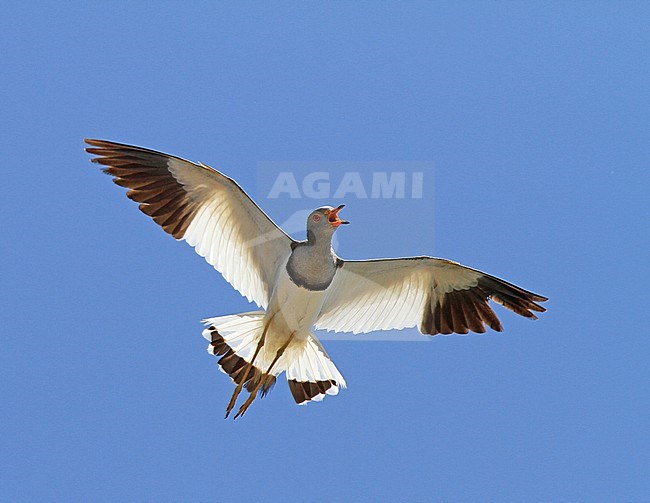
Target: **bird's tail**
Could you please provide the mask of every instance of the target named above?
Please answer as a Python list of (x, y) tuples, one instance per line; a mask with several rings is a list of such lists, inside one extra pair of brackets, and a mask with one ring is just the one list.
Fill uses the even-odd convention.
[(230, 376), (235, 383), (244, 385), (249, 392), (253, 390), (258, 383), (262, 382), (261, 392), (263, 397), (275, 384), (276, 376), (283, 370), (276, 366), (269, 376), (265, 372), (273, 358), (268, 359), (267, 352), (262, 349), (256, 357), (254, 363), (247, 372), (247, 363), (251, 362), (260, 342), (264, 329), (264, 311), (255, 311), (246, 313), (210, 318), (202, 321), (209, 327), (203, 331), (203, 335), (210, 343), (207, 349), (209, 353), (221, 357), (218, 361), (221, 370)]
[[(277, 354), (277, 348), (268, 343), (258, 347), (264, 332), (265, 313), (261, 310), (239, 314), (218, 317), (202, 320), (208, 327), (203, 331), (203, 335), (209, 342), (208, 353), (221, 357), (218, 362), (221, 370), (230, 376), (236, 384), (243, 384), (250, 393), (261, 382), (262, 397), (270, 390), (276, 380), (276, 376), (285, 370), (290, 390), (297, 404), (322, 400), (326, 394), (336, 395), (340, 388), (346, 388), (346, 382), (316, 337), (312, 334), (292, 340), (275, 364), (271, 365)], [(248, 373), (246, 371), (247, 364), (253, 360), (256, 350), (258, 352)], [(269, 367), (272, 371), (267, 374)]]
[(296, 402), (301, 405), (311, 401), (321, 401), (326, 394), (337, 395), (340, 388), (346, 388), (346, 382), (316, 337), (312, 334), (301, 344), (288, 348), (285, 358), (284, 366), (290, 390)]

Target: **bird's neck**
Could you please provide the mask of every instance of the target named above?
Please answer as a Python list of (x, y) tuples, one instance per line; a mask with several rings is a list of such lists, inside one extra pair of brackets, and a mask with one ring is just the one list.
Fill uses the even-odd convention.
[(331, 244), (332, 236), (316, 236), (314, 232), (310, 230), (307, 230), (307, 245), (318, 249), (331, 250)]

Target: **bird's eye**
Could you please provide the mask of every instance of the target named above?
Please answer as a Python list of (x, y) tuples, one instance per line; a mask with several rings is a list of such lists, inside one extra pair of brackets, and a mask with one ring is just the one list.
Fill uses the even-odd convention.
[(321, 216), (319, 214), (315, 214), (312, 216), (312, 220), (315, 222), (319, 222), (321, 220)]

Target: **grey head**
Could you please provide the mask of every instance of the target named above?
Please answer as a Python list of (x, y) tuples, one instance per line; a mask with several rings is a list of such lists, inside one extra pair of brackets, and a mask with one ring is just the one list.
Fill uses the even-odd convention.
[(326, 289), (330, 284), (342, 262), (335, 254), (331, 246), (331, 241), (334, 233), (339, 226), (350, 222), (339, 219), (338, 212), (346, 205), (341, 205), (335, 208), (330, 206), (320, 207), (310, 213), (307, 222), (307, 240), (294, 245), (286, 267), (289, 276), (296, 285), (313, 291)]
[(339, 226), (345, 224), (349, 224), (349, 222), (339, 218), (338, 213), (346, 205), (342, 204), (335, 208), (330, 206), (324, 206), (316, 209), (310, 213), (307, 222), (307, 239), (308, 243), (313, 244), (329, 245), (334, 233)]

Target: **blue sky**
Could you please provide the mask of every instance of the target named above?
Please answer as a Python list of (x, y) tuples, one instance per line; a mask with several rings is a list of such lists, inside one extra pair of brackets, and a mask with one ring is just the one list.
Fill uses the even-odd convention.
[[(210, 501), (231, 499), (337, 501), (647, 501), (650, 491), (650, 339), (647, 329), (650, 100), (649, 9), (646, 3), (241, 3), (67, 2), (62, 4), (4, 2), (0, 8), (0, 136), (3, 179), (2, 316), (0, 439), (0, 492), (6, 500)], [(457, 260), (550, 297), (548, 311), (533, 323), (497, 307), (505, 332), (414, 341), (415, 331), (406, 331), (403, 341), (330, 341), (326, 346), (350, 388), (317, 404), (295, 407), (284, 381), (237, 422), (222, 420), (232, 386), (205, 350), (199, 319), (251, 309), (245, 300), (190, 248), (159, 231), (87, 158), (83, 137), (98, 137), (150, 147), (213, 165), (233, 177), (280, 223), (302, 207), (318, 207), (323, 201), (268, 199), (268, 165), (322, 165), (328, 173), (378, 171), (377, 166), (426, 166), (423, 200), (345, 198), (350, 226), (338, 232), (338, 253), (349, 258), (430, 254)]]

